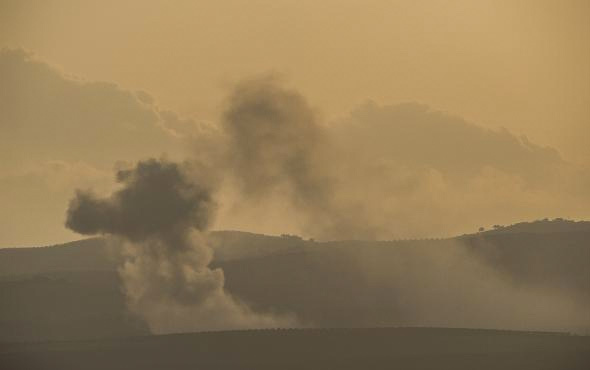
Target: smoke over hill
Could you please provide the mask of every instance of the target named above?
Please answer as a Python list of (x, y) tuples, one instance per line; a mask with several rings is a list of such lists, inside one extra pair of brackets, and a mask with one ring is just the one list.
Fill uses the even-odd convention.
[[(22, 49), (0, 51), (0, 74), (6, 81), (5, 98), (0, 100), (3, 121), (0, 151), (7, 160), (0, 163), (1, 245), (41, 244), (75, 238), (61, 226), (64, 208), (75, 189), (93, 189), (100, 194), (113, 191), (112, 167), (124, 168), (137, 161), (166, 153), (171, 160), (187, 160), (204, 168), (212, 167), (219, 184), (214, 187), (219, 210), (213, 226), (218, 229), (237, 229), (276, 234), (287, 232), (323, 239), (384, 239), (455, 235), (499, 222), (508, 223), (544, 217), (588, 218), (590, 173), (587, 163), (572, 164), (557, 151), (503, 129), (489, 129), (455, 115), (418, 103), (384, 104), (369, 102), (328, 120), (306, 95), (275, 79), (265, 77), (246, 80), (233, 86), (216, 119), (204, 122), (164, 109), (149, 94), (127, 90), (114, 84), (72, 77)], [(37, 224), (35, 236), (27, 230), (28, 221)]]
[(118, 171), (117, 180), (124, 186), (107, 198), (99, 198), (90, 193), (80, 192), (70, 203), (66, 225), (74, 231), (87, 235), (100, 234), (111, 235), (122, 240), (124, 244), (124, 261), (119, 271), (128, 300), (130, 309), (144, 317), (154, 332), (158, 333), (235, 328), (270, 327), (294, 325), (289, 319), (254, 313), (245, 305), (238, 302), (225, 292), (223, 270), (208, 268), (213, 256), (203, 234), (207, 232), (215, 207), (208, 189), (200, 183), (189, 179), (186, 168), (182, 165), (164, 161), (150, 160), (138, 163), (134, 169)]

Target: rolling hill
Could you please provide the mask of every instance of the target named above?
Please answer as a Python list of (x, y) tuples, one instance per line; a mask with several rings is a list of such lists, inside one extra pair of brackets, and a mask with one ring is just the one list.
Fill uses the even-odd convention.
[[(343, 327), (433, 326), (590, 332), (590, 223), (572, 223), (559, 221), (519, 224), (486, 232), (439, 240), (318, 242), (287, 235), (277, 237), (230, 231), (214, 232), (210, 238), (216, 255), (213, 265), (224, 270), (227, 291), (257, 310), (296, 314), (303, 326), (322, 327)], [(0, 249), (0, 341), (72, 340), (144, 335), (150, 332), (147, 324), (140, 318), (127, 311), (117, 271), (117, 244), (103, 238), (95, 238), (48, 247)], [(555, 315), (548, 306), (543, 317), (533, 318), (537, 308), (558, 299), (572, 312)], [(500, 302), (516, 302), (511, 306)]]

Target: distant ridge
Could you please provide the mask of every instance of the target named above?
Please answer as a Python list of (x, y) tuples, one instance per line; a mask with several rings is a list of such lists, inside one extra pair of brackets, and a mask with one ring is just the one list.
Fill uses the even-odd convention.
[(510, 225), (509, 226), (495, 225), (490, 230), (479, 232), (482, 234), (489, 235), (496, 234), (519, 233), (544, 233), (567, 232), (590, 232), (590, 221), (577, 221), (560, 218), (557, 218), (552, 220), (546, 219), (529, 222), (521, 222)]
[[(453, 238), (394, 241), (344, 241), (322, 242), (306, 240), (294, 235), (271, 236), (237, 231), (215, 231), (209, 238), (215, 254), (211, 267), (223, 269), (226, 291), (262, 312), (294, 313), (304, 323), (319, 327), (394, 327), (419, 325), (485, 327), (490, 322), (468, 322), (452, 314), (451, 304), (436, 318), (419, 313), (440, 302), (434, 300), (425, 306), (420, 297), (440, 296), (434, 286), (455, 294), (471, 284), (468, 275), (463, 276), (461, 260), (455, 260), (454, 270), (448, 271), (442, 252), (462, 247), (473, 262), (511, 282), (520, 289), (563, 295), (580, 307), (590, 308), (590, 223), (561, 220), (549, 220), (517, 224)], [(0, 341), (59, 340), (137, 335), (148, 331), (145, 323), (127, 311), (117, 269), (116, 245), (103, 238), (92, 238), (50, 247), (0, 249)], [(524, 325), (499, 324), (491, 327), (506, 328), (534, 328), (590, 333), (590, 321), (581, 318), (573, 325)], [(467, 302), (456, 305), (470, 305), (467, 293), (456, 297)], [(476, 315), (479, 311), (472, 303), (471, 309)]]

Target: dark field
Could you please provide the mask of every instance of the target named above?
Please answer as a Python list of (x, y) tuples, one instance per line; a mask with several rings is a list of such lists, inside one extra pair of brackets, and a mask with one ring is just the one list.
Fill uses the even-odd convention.
[(18, 370), (33, 369), (63, 370), (72, 369), (248, 369), (485, 369), (587, 369), (590, 364), (590, 337), (557, 334), (458, 329), (402, 328), (375, 329), (256, 330), (252, 331), (220, 332), (137, 337), (92, 341), (39, 343), (35, 344), (0, 344), (0, 365), (4, 369)]

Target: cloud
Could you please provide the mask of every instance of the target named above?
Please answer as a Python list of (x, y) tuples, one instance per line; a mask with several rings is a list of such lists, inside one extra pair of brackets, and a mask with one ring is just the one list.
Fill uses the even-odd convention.
[(0, 188), (2, 194), (3, 206), (0, 212), (0, 245), (37, 244), (62, 241), (74, 236), (62, 227), (64, 206), (75, 188), (95, 187), (100, 191), (108, 190), (107, 182), (112, 184), (111, 169), (119, 161), (132, 161), (165, 153), (170, 157), (182, 157), (188, 146), (187, 137), (200, 130), (200, 125), (160, 109), (149, 95), (143, 92), (134, 93), (111, 83), (88, 81), (65, 74), (22, 49), (1, 49), (0, 54), (0, 78), (2, 85), (0, 92)]
[(364, 222), (375, 224), (381, 238), (440, 236), (476, 230), (477, 226), (503, 222), (507, 223), (525, 219), (563, 216), (577, 218), (588, 217), (588, 213), (580, 207), (590, 196), (584, 186), (590, 178), (588, 169), (565, 162), (555, 149), (535, 145), (523, 137), (519, 138), (504, 129), (494, 130), (485, 129), (462, 119), (415, 103), (384, 106), (368, 103), (354, 110), (349, 117), (332, 125), (330, 134), (336, 144), (339, 161), (335, 162), (341, 186), (336, 190), (339, 197), (361, 204)]
[[(3, 50), (0, 54), (0, 76), (5, 83), (0, 100), (0, 179), (0, 190), (20, 194), (16, 196), (3, 195), (5, 205), (0, 212), (0, 244), (7, 245), (56, 242), (75, 237), (60, 226), (68, 193), (97, 184), (97, 192), (108, 192), (112, 187), (111, 168), (165, 153), (174, 160), (190, 157), (193, 164), (209, 174), (205, 178), (216, 181), (215, 196), (221, 207), (215, 228), (237, 228), (269, 233), (297, 233), (322, 239), (384, 239), (449, 235), (475, 230), (480, 226), (548, 217), (585, 218), (590, 216), (584, 206), (589, 201), (590, 169), (564, 161), (556, 150), (535, 144), (504, 129), (490, 130), (422, 104), (410, 103), (393, 105), (363, 104), (342, 119), (325, 123), (303, 95), (271, 78), (256, 78), (239, 83), (230, 93), (218, 124), (199, 123), (157, 106), (154, 99), (145, 92), (131, 92), (111, 83), (87, 81), (67, 75), (23, 50)], [(39, 231), (33, 234), (25, 224), (29, 214), (35, 215)], [(62, 163), (67, 172), (48, 163)]]
[(2, 136), (0, 144), (3, 157), (20, 164), (25, 160), (54, 158), (62, 161), (82, 158), (91, 163), (109, 164), (121, 158), (131, 159), (149, 153), (165, 151), (171, 147), (168, 139), (158, 125), (160, 121), (156, 107), (141, 100), (133, 93), (122, 89), (111, 83), (86, 81), (65, 75), (49, 65), (38, 60), (31, 54), (23, 50), (3, 50), (0, 54), (0, 75), (4, 86), (0, 102)]
[(399, 163), (415, 167), (428, 167), (455, 176), (471, 176), (487, 166), (494, 167), (500, 171), (525, 177), (528, 181), (532, 182), (551, 177), (551, 173), (546, 173), (565, 164), (557, 151), (549, 147), (542, 147), (532, 143), (525, 137), (517, 137), (504, 128), (497, 130), (486, 129), (444, 112), (437, 111), (423, 104), (413, 103), (380, 106), (372, 102), (368, 102), (354, 109), (348, 118), (342, 121), (335, 131), (344, 144), (360, 150), (368, 157), (392, 159)]

